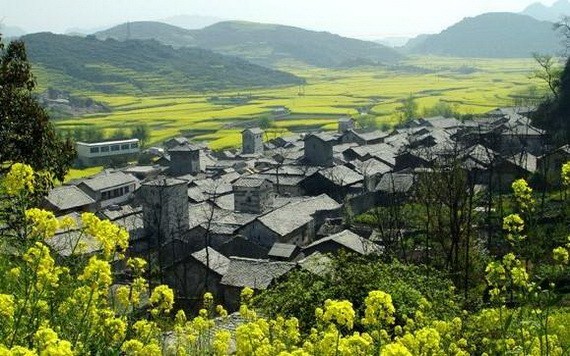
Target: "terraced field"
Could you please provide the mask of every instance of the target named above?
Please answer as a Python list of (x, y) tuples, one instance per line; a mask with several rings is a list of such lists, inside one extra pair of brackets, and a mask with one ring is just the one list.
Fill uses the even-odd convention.
[[(166, 93), (161, 96), (120, 96), (89, 92), (80, 93), (107, 104), (114, 110), (110, 113), (58, 120), (55, 125), (62, 130), (71, 130), (80, 126), (95, 126), (109, 132), (120, 128), (127, 129), (138, 124), (147, 124), (151, 129), (150, 145), (181, 134), (207, 141), (213, 150), (239, 145), (241, 128), (255, 124), (263, 117), (271, 118), (274, 128), (273, 135), (310, 129), (335, 130), (337, 118), (344, 115), (358, 115), (358, 108), (367, 107), (378, 123), (394, 124), (398, 121), (397, 109), (402, 99), (412, 94), (416, 98), (420, 110), (432, 106), (440, 100), (454, 104), (460, 112), (477, 114), (485, 112), (499, 106), (513, 105), (515, 95), (532, 85), (540, 87), (541, 83), (528, 79), (535, 65), (531, 59), (510, 60), (464, 59), (429, 57), (419, 57), (410, 59), (396, 67), (363, 67), (355, 69), (332, 69), (309, 68), (292, 63), (283, 63), (280, 68), (307, 79), (307, 85), (298, 86), (215, 93)], [(279, 117), (272, 116), (272, 110), (283, 106), (290, 110), (290, 115)], [(39, 85), (45, 87), (50, 75), (39, 70)], [(213, 100), (214, 96), (229, 100)]]

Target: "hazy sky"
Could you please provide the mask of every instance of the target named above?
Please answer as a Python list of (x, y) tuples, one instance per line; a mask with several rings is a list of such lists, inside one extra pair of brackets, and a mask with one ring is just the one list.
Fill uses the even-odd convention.
[[(0, 21), (6, 25), (20, 27), (30, 32), (43, 31), (64, 32), (70, 28), (92, 28), (108, 26), (128, 21), (153, 20), (181, 14), (213, 16), (228, 19), (235, 19), (292, 25), (315, 30), (324, 30), (347, 36), (366, 38), (376, 38), (388, 36), (405, 36), (438, 32), (467, 16), (473, 16), (486, 12), (505, 11), (518, 12), (537, 0), (398, 0), (392, 1), (376, 0), (183, 0), (0, 0)], [(544, 4), (551, 5), (555, 0), (542, 0)]]

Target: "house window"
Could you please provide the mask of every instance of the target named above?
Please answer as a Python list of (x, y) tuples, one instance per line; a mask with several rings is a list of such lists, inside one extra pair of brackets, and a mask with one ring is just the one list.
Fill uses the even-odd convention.
[(111, 151), (119, 151), (120, 149), (120, 145), (112, 145), (111, 147)]
[(102, 192), (102, 200), (107, 200), (111, 198), (110, 195), (110, 191), (104, 191), (106, 192)]
[(123, 144), (122, 146), (121, 144), (121, 149), (124, 150), (128, 150), (130, 147), (130, 145), (128, 144)]
[(130, 149), (134, 149), (138, 148), (138, 143), (131, 143), (130, 147), (132, 148)]
[(91, 147), (90, 149), (90, 153), (99, 153), (99, 147)]
[(109, 152), (109, 146), (102, 146), (100, 149), (101, 152)]
[(127, 186), (125, 187), (124, 188), (124, 193), (126, 194), (130, 192), (130, 188), (131, 187)]

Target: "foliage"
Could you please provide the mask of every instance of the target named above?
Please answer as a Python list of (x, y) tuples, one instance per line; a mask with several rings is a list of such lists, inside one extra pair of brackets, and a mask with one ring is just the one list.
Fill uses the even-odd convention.
[(0, 165), (4, 168), (15, 162), (27, 163), (37, 170), (48, 170), (56, 178), (62, 181), (75, 156), (75, 148), (70, 140), (65, 141), (58, 136), (46, 112), (32, 95), (32, 91), (35, 86), (35, 82), (23, 43), (19, 41), (11, 42), (5, 47), (0, 38)]
[(422, 298), (433, 301), (434, 308), (433, 312), (442, 318), (451, 317), (458, 313), (457, 301), (452, 283), (439, 272), (426, 267), (406, 265), (396, 261), (386, 263), (379, 259), (370, 259), (349, 255), (342, 255), (333, 259), (332, 269), (324, 276), (318, 276), (306, 271), (295, 271), (283, 282), (257, 296), (254, 301), (255, 305), (270, 316), (280, 315), (297, 317), (304, 329), (314, 326), (312, 318), (314, 305), (322, 304), (326, 299), (349, 300), (358, 310), (362, 310), (367, 291), (377, 289), (384, 291), (392, 295), (393, 301), (399, 311), (395, 316), (400, 323), (407, 314), (413, 313)]
[(547, 131), (552, 137), (553, 142), (557, 145), (562, 145), (570, 142), (570, 124), (567, 118), (570, 114), (570, 59), (567, 59), (566, 63), (559, 78), (554, 76), (551, 80), (554, 84), (552, 85), (555, 95), (547, 99), (539, 105), (538, 109), (533, 115), (533, 124)]
[(361, 115), (357, 116), (356, 121), (359, 128), (366, 130), (373, 130), (378, 128), (378, 125), (375, 116), (368, 114), (364, 114), (366, 115)]
[(397, 110), (400, 116), (400, 122), (405, 123), (414, 119), (418, 117), (418, 105), (414, 96), (411, 94), (401, 101), (401, 106), (398, 107)]
[(447, 102), (439, 100), (436, 104), (428, 108), (424, 108), (423, 112), (423, 116), (428, 117), (442, 116), (448, 118), (456, 118), (461, 117), (457, 109), (457, 104), (451, 104)]

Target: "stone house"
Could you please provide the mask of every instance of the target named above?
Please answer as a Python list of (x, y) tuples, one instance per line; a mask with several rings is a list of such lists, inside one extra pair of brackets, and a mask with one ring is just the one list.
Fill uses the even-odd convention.
[(288, 203), (257, 218), (239, 230), (239, 233), (247, 237), (256, 243), (269, 249), (276, 242), (295, 244), (299, 246), (303, 246), (313, 241), (317, 230), (324, 222), (326, 218), (339, 217), (342, 205), (332, 199), (325, 194), (322, 195)]
[(170, 161), (169, 165), (170, 169), (170, 175), (175, 176), (179, 176), (189, 174), (198, 174), (201, 170), (201, 166), (200, 147), (190, 144), (185, 144), (176, 146), (168, 150)]
[(134, 176), (118, 171), (114, 172), (110, 171), (106, 171), (83, 180), (76, 186), (80, 189), (96, 202), (95, 208), (98, 209), (113, 205), (122, 204), (132, 199), (139, 186), (139, 181)]
[(342, 202), (347, 195), (362, 193), (363, 189), (363, 185), (362, 185), (364, 177), (359, 173), (346, 166), (337, 165), (335, 166), (323, 169), (316, 172), (302, 181), (301, 186), (308, 195), (316, 196), (324, 193), (333, 198), (338, 202)]
[(263, 140), (263, 130), (257, 128), (249, 128), (242, 131), (242, 154), (262, 154), (264, 149)]
[(55, 215), (64, 215), (74, 211), (77, 212), (95, 211), (96, 201), (78, 187), (71, 185), (63, 185), (52, 189), (44, 199), (42, 205), (47, 209), (53, 211)]
[(233, 183), (234, 205), (234, 209), (237, 211), (256, 214), (260, 214), (269, 209), (273, 204), (273, 184), (267, 180), (263, 179), (243, 177)]
[(188, 198), (187, 194), (188, 186), (186, 181), (173, 178), (163, 178), (152, 181), (143, 183), (140, 190), (137, 194), (143, 208), (143, 222), (146, 235), (150, 237), (151, 245), (156, 244), (160, 246), (184, 235), (189, 229)]
[(337, 141), (335, 137), (329, 134), (321, 133), (314, 133), (306, 136), (304, 140), (305, 143), (304, 148), (304, 160), (307, 165), (318, 166), (328, 167), (333, 165), (333, 147)]
[(175, 294), (177, 298), (177, 302), (187, 307), (194, 308), (200, 303), (205, 292), (211, 292), (218, 301), (223, 301), (223, 291), (220, 283), (223, 277), (227, 273), (230, 262), (229, 259), (211, 247), (207, 247), (183, 257), (167, 266), (163, 266), (163, 274), (164, 282), (175, 290)]

